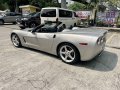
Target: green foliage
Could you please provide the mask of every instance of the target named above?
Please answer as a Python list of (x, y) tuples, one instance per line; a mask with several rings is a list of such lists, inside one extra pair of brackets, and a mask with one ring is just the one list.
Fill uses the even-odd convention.
[(105, 1), (114, 6), (120, 7), (120, 0), (105, 0)]
[[(60, 6), (58, 5), (58, 0), (56, 0), (57, 3), (54, 2), (52, 2), (52, 0), (0, 0), (0, 9), (5, 10), (5, 9), (9, 8), (11, 11), (15, 11), (16, 5), (17, 4), (17, 6), (20, 6), (20, 5), (27, 5), (30, 4), (30, 5), (33, 5), (42, 8), (42, 7), (47, 7), (47, 6)], [(16, 2), (16, 1), (18, 1)], [(54, 1), (55, 1), (55, 0)], [(6, 4), (5, 4), (6, 3)]]
[(68, 6), (68, 8), (75, 11), (84, 10), (91, 10), (96, 7), (96, 3), (94, 2), (92, 2), (88, 4), (84, 4), (76, 2)]
[(82, 10), (86, 9), (86, 5), (84, 4), (75, 2), (75, 3), (68, 6), (68, 8), (75, 11)]

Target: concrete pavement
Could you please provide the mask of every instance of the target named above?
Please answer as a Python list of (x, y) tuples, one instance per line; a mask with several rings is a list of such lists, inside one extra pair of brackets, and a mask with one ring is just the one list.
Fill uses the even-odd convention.
[(89, 28), (101, 29), (102, 29), (115, 32), (120, 32), (120, 28), (112, 27), (91, 27)]
[[(25, 48), (15, 48), (12, 44), (10, 40), (10, 32), (14, 29), (18, 29), (18, 27), (14, 25), (3, 25), (5, 26), (0, 26), (0, 90), (119, 90), (120, 88), (120, 69), (119, 71), (120, 65), (120, 51), (119, 49), (106, 47), (104, 52), (98, 57), (88, 62), (82, 62), (76, 65), (70, 65), (63, 63), (60, 59), (55, 56), (39, 51), (31, 49)], [(111, 40), (115, 37), (111, 35), (115, 35), (116, 37), (117, 33), (109, 33), (107, 39), (109, 40), (108, 45), (110, 41), (112, 43), (109, 44), (114, 45), (118, 41), (120, 37), (118, 36), (117, 40), (115, 39), (113, 43)]]

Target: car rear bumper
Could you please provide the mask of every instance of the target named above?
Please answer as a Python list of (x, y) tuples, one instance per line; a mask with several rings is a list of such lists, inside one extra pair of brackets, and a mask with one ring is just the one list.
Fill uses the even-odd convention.
[(99, 46), (100, 45), (96, 45), (92, 48), (86, 51), (85, 50), (84, 56), (82, 53), (81, 60), (82, 61), (89, 61), (96, 57), (97, 56), (98, 56), (103, 52), (105, 47), (105, 43), (101, 45)]

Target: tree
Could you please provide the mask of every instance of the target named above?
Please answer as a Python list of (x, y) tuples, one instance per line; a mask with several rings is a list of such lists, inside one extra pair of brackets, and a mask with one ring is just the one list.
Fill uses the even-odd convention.
[(104, 0), (107, 2), (112, 5), (116, 7), (120, 7), (120, 0)]
[(0, 9), (3, 10), (5, 9), (4, 5), (0, 3)]
[(72, 4), (68, 6), (68, 8), (75, 11), (84, 10), (86, 9), (86, 5), (83, 5), (85, 4), (75, 2), (75, 3)]

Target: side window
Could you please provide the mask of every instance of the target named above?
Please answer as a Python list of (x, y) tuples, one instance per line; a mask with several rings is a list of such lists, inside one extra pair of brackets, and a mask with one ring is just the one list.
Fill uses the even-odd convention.
[(59, 10), (59, 17), (72, 17), (72, 12), (71, 11), (63, 10)]
[(41, 14), (41, 17), (56, 17), (56, 9), (44, 9)]

